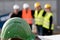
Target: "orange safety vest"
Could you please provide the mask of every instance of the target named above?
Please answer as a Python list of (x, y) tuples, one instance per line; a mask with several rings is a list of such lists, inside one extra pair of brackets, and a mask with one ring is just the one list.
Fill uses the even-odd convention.
[(28, 8), (27, 13), (25, 9), (23, 9), (22, 12), (22, 18), (27, 21), (28, 24), (32, 24), (32, 17), (33, 19), (32, 14), (30, 8), (29, 10)]

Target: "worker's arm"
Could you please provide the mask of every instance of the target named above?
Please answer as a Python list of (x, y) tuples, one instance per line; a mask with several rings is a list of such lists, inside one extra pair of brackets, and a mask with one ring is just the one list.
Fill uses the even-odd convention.
[(49, 20), (50, 20), (50, 24), (49, 22), (50, 26), (49, 24), (49, 30), (51, 30), (53, 19), (52, 15)]
[(42, 17), (43, 16), (44, 17), (46, 13), (44, 10)]
[(19, 11), (18, 14), (19, 17), (22, 18), (22, 11)]
[(34, 10), (30, 11), (32, 12), (32, 16), (34, 19)]
[(9, 18), (12, 18), (13, 13), (10, 13), (9, 16)]

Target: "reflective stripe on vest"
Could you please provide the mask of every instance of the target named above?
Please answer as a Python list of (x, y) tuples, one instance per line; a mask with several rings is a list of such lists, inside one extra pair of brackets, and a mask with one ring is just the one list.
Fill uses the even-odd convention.
[(36, 10), (34, 15), (35, 19), (35, 24), (40, 25), (42, 25), (43, 21), (43, 15), (42, 17), (44, 10), (41, 10), (38, 14), (38, 11)]
[[(50, 26), (49, 21), (50, 23), (49, 19), (52, 15), (53, 17), (52, 13), (46, 13), (45, 17), (44, 18), (43, 27), (47, 29), (49, 29), (49, 24)], [(51, 30), (55, 29), (54, 28), (54, 25), (52, 23), (51, 27), (52, 25)]]
[(32, 24), (32, 14), (30, 9), (27, 10), (27, 13), (25, 9), (23, 9), (22, 12), (22, 18), (27, 21), (28, 24)]

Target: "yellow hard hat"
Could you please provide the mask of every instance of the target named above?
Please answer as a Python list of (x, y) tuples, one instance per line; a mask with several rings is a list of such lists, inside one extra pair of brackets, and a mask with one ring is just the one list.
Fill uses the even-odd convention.
[(44, 8), (51, 8), (51, 5), (49, 4), (45, 4)]
[(40, 4), (39, 2), (38, 2), (37, 1), (34, 5), (35, 8), (41, 5)]

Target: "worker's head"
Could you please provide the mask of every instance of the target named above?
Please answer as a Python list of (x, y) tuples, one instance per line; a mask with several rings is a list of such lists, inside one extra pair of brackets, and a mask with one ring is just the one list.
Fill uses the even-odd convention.
[(29, 4), (25, 3), (23, 5), (23, 9), (27, 9), (25, 10), (29, 9)]
[(41, 8), (41, 4), (38, 2), (37, 1), (34, 5), (34, 6), (36, 10), (40, 10)]
[(1, 38), (3, 39), (7, 39), (6, 40), (10, 38), (11, 39), (24, 40), (35, 40), (35, 37), (30, 28), (29, 24), (24, 20), (20, 18), (14, 17), (16, 18), (12, 18), (6, 21), (6, 22), (3, 26), (1, 34)]
[(44, 8), (46, 12), (50, 12), (51, 10), (51, 5), (49, 4), (45, 4)]
[(19, 5), (14, 5), (13, 7), (13, 11), (14, 13), (18, 13), (19, 9)]

